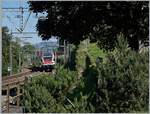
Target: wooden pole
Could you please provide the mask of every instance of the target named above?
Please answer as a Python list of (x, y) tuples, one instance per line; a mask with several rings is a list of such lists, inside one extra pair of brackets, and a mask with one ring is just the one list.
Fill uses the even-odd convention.
[(19, 109), (20, 103), (20, 84), (18, 82), (17, 89), (17, 106)]
[[(10, 45), (9, 54), (10, 63), (9, 68), (10, 66), (10, 76), (11, 76), (13, 71), (12, 64), (12, 41), (11, 43), (12, 39), (11, 37), (10, 41)], [(12, 29), (11, 31), (11, 36), (12, 34)]]
[(9, 84), (7, 87), (7, 111), (9, 114)]

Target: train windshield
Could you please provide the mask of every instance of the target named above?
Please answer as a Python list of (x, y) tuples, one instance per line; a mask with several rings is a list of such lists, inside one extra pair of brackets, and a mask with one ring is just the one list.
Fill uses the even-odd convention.
[(45, 61), (46, 60), (52, 60), (52, 57), (50, 56), (48, 57), (43, 57)]
[(46, 52), (48, 53), (44, 53), (43, 56), (52, 56), (52, 53), (50, 52)]

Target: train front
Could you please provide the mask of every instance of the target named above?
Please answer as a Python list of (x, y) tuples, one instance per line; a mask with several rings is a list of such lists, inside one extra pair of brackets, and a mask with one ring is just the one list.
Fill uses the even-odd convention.
[(55, 61), (54, 53), (50, 52), (52, 53), (45, 53), (42, 57), (42, 69), (46, 71), (54, 69)]

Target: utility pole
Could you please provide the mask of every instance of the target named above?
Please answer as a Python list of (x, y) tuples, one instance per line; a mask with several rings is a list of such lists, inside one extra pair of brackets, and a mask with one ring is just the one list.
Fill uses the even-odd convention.
[[(10, 63), (10, 65), (8, 69), (9, 72), (10, 70), (10, 77), (12, 74), (12, 69), (13, 71), (12, 64), (12, 43), (11, 45), (12, 37), (10, 40), (10, 47), (9, 51), (10, 55), (9, 53)], [(12, 36), (12, 29), (11, 31), (11, 38)]]
[[(2, 8), (2, 11), (5, 12), (15, 12), (20, 14), (16, 16), (18, 17), (16, 18), (19, 18), (19, 23), (20, 23), (19, 27), (16, 27), (16, 24), (12, 22), (11, 18), (8, 16), (6, 17), (9, 19), (10, 23), (12, 23), (14, 28), (18, 31), (16, 32), (11, 32), (11, 34), (18, 34), (22, 35), (20, 37), (20, 39), (27, 38), (33, 38), (31, 37), (23, 37), (24, 34), (37, 34), (37, 32), (29, 32), (31, 31), (27, 32), (24, 32), (26, 26), (31, 14), (31, 11), (29, 11), (27, 7), (22, 7), (22, 0), (20, 0), (19, 3), (19, 7), (8, 7)], [(11, 75), (12, 73), (12, 71), (11, 72), (10, 70), (12, 70), (12, 50), (11, 47), (12, 49), (12, 44), (10, 44), (10, 48), (9, 52), (10, 56), (9, 59), (10, 57), (10, 63), (9, 68), (8, 68), (10, 72)], [(20, 54), (21, 49), (19, 49), (19, 53), (18, 55), (19, 59), (18, 64), (19, 70), (18, 68), (19, 73), (22, 68), (21, 64), (21, 59), (22, 61), (21, 56), (21, 52)], [(24, 12), (30, 12), (28, 16), (26, 19), (24, 19), (24, 17), (23, 16)], [(24, 23), (24, 20), (26, 21)]]
[[(21, 12), (20, 21), (20, 29), (15, 28), (21, 33), (23, 29), (23, 9), (25, 8), (21, 7), (19, 8), (6, 8), (2, 8), (4, 12), (8, 12), (6, 11), (10, 12)], [(13, 73), (12, 70), (13, 72), (12, 61), (12, 42), (11, 44), (12, 40), (12, 37), (10, 40), (9, 56), (10, 62), (8, 69), (9, 73), (10, 71), (10, 77)], [(20, 52), (20, 48), (19, 50), (19, 70), (20, 72), (21, 64)], [(13, 21), (9, 18), (11, 17), (8, 17), (9, 21), (12, 23), (11, 21)], [(11, 29), (11, 38), (12, 36), (12, 27)], [(17, 10), (19, 9), (19, 11)]]
[(18, 70), (20, 73), (21, 69), (21, 61), (20, 50), (19, 51), (19, 68)]
[[(22, 0), (20, 0), (19, 3), (19, 8), (2, 8), (3, 12), (19, 12), (20, 14), (16, 16), (19, 18), (20, 18), (20, 27), (15, 29), (19, 32), (18, 33), (22, 35), (20, 38), (21, 40), (23, 37), (23, 31), (25, 28), (26, 27), (22, 25), (24, 24), (23, 21), (23, 14), (24, 12), (28, 12), (28, 8), (21, 7), (22, 3)], [(10, 65), (8, 69), (10, 71), (10, 75), (12, 75), (12, 51), (11, 47), (12, 49), (12, 45), (10, 42), (10, 51), (9, 49), (10, 53), (9, 51), (10, 55), (10, 58), (9, 56), (10, 60)], [(19, 68), (18, 70), (20, 73), (21, 67), (21, 58), (20, 53), (21, 55), (20, 50), (19, 48), (19, 54), (18, 55), (19, 59), (18, 63), (19, 62), (18, 66), (19, 64)], [(28, 17), (28, 19), (27, 19), (25, 24), (27, 24), (27, 22), (31, 14), (31, 11)], [(10, 21), (11, 21), (10, 17), (9, 20)], [(15, 26), (14, 22), (13, 25), (14, 26)], [(11, 34), (12, 36), (12, 31)]]
[[(19, 5), (20, 17), (20, 32), (21, 36), (20, 39), (22, 39), (23, 35), (22, 31), (23, 33), (23, 7), (21, 7), (22, 5), (22, 1), (21, 0), (19, 1)], [(21, 55), (21, 50), (19, 46), (19, 71), (20, 73), (22, 69), (21, 66), (21, 58), (20, 53)]]
[[(20, 16), (20, 30), (21, 32), (20, 31), (21, 36), (20, 39), (22, 39), (23, 35), (23, 6), (22, 8), (20, 3), (20, 8), (19, 9), (21, 13)], [(21, 66), (21, 58), (20, 53), (21, 55), (21, 50), (19, 46), (19, 71), (20, 73), (22, 69)]]

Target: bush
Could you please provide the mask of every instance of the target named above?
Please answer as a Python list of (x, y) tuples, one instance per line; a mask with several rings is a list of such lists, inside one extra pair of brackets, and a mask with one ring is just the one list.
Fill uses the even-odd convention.
[(144, 53), (140, 54), (134, 51), (133, 51), (127, 47), (127, 41), (123, 40), (123, 34), (119, 35), (117, 47), (116, 52), (113, 54), (111, 53), (106, 57), (106, 61), (104, 63), (100, 63), (97, 65), (99, 74), (97, 84), (98, 82), (97, 92), (97, 96), (95, 97), (96, 107), (96, 112), (147, 112), (148, 110), (148, 95), (149, 97), (148, 88), (148, 53)]
[(64, 55), (59, 55), (57, 58), (57, 63), (61, 64), (62, 66), (64, 63)]
[(99, 49), (99, 47), (95, 44), (97, 43), (90, 43), (88, 47), (88, 51), (87, 51), (90, 57), (92, 63), (94, 63), (96, 58), (99, 57), (105, 58), (107, 52), (102, 51), (104, 50)]
[(80, 105), (87, 104), (86, 101), (87, 103), (86, 98), (84, 101), (81, 97), (80, 90), (82, 90), (82, 85), (78, 79), (77, 74), (78, 73), (74, 71), (70, 71), (67, 69), (62, 68), (64, 67), (56, 67), (56, 73), (54, 77), (54, 75), (48, 76), (50, 75), (42, 75), (38, 77), (32, 79), (29, 83), (25, 85), (25, 91), (24, 95), (23, 104), (25, 106), (26, 110), (26, 112), (57, 112), (55, 113), (62, 112), (80, 112), (80, 110), (84, 112), (88, 111), (86, 107), (85, 111)]
[(27, 87), (29, 88), (25, 88), (29, 91), (25, 91), (24, 104), (26, 112), (32, 113), (31, 112), (37, 113), (38, 111), (38, 113), (47, 112), (54, 112), (56, 107), (56, 101), (51, 95), (45, 87), (38, 84), (36, 84), (31, 86), (29, 87), (31, 88)]
[(70, 53), (67, 63), (65, 64), (65, 68), (67, 68), (72, 71), (75, 71), (76, 69), (76, 57), (78, 46), (75, 47), (74, 45), (70, 45)]
[(76, 56), (76, 67), (79, 72), (81, 72), (86, 69), (86, 57), (89, 56), (91, 63), (91, 65), (95, 65), (95, 59), (98, 57), (106, 58), (105, 57), (107, 53), (97, 47), (96, 43), (88, 43), (88, 45), (85, 45), (86, 40), (85, 40), (81, 42), (77, 51)]

